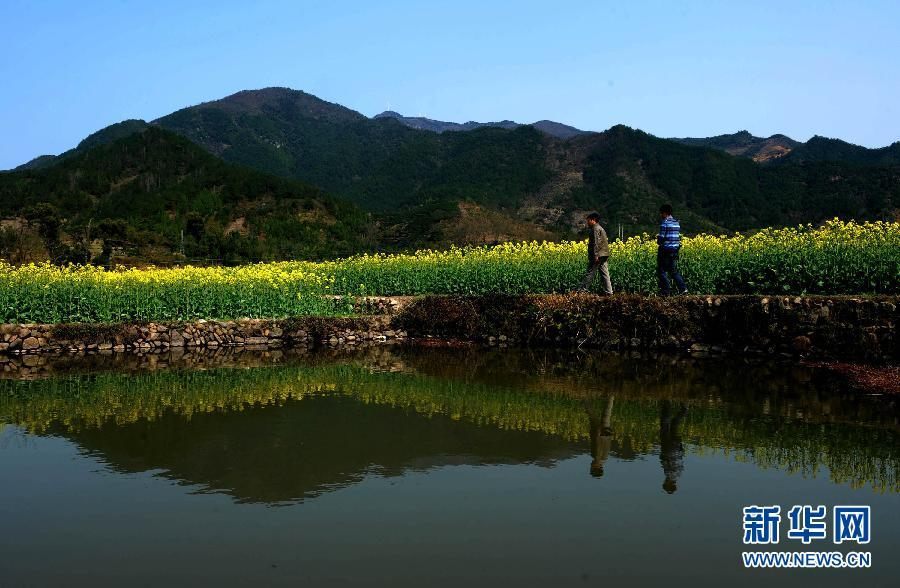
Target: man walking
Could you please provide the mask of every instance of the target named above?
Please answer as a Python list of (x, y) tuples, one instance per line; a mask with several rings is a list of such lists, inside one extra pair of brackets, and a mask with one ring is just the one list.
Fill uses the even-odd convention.
[(603, 293), (610, 296), (613, 292), (608, 267), (608, 260), (610, 255), (607, 234), (599, 223), (600, 215), (595, 212), (588, 215), (586, 219), (589, 231), (588, 252), (588, 267), (586, 275), (578, 291), (587, 292), (598, 271), (603, 281)]
[(677, 267), (679, 254), (681, 245), (680, 224), (672, 215), (673, 211), (671, 205), (665, 204), (660, 207), (660, 228), (657, 237), (658, 248), (657, 265), (658, 280), (660, 291), (663, 296), (669, 296), (671, 292), (670, 276), (675, 283), (679, 294), (687, 294), (687, 287)]

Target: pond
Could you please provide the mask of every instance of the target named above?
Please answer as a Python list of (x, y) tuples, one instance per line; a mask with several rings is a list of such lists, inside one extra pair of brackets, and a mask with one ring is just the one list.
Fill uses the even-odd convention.
[[(517, 585), (734, 585), (894, 585), (900, 569), (900, 409), (894, 399), (847, 390), (825, 373), (791, 364), (541, 351), (383, 347), (351, 352), (239, 352), (12, 360), (0, 362), (0, 585), (387, 585), (394, 586)], [(867, 545), (786, 539), (789, 508), (804, 505), (871, 505), (871, 542)], [(871, 552), (870, 569), (744, 569), (740, 554), (747, 550)], [(779, 545), (743, 545), (742, 507), (780, 504), (783, 515)]]

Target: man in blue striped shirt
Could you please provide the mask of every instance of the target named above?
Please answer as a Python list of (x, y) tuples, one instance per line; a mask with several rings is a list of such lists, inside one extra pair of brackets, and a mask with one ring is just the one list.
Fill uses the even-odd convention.
[(660, 218), (661, 222), (659, 232), (657, 236), (658, 250), (657, 269), (660, 292), (664, 297), (671, 294), (670, 276), (674, 281), (679, 294), (687, 294), (687, 288), (677, 266), (681, 244), (680, 223), (672, 216), (673, 210), (671, 205), (665, 204), (660, 207)]

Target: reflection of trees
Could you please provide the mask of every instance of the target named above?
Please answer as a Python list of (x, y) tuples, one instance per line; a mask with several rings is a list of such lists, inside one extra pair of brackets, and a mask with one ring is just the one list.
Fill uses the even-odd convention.
[[(779, 385), (778, 391), (756, 391), (761, 378), (748, 373), (748, 367), (714, 377), (691, 365), (660, 367), (655, 381), (649, 367), (622, 363), (620, 372), (606, 372), (607, 368), (587, 365), (588, 377), (565, 365), (534, 362), (544, 373), (521, 369), (525, 360), (500, 357), (496, 371), (489, 371), (483, 358), (475, 367), (464, 365), (470, 354), (445, 353), (403, 354), (394, 358), (402, 368), (394, 373), (390, 355), (340, 363), (312, 358), (304, 364), (251, 369), (221, 369), (100, 374), (26, 382), (0, 381), (0, 416), (38, 433), (52, 427), (76, 432), (110, 423), (126, 424), (175, 414), (186, 420), (203, 413), (246, 410), (249, 406), (272, 406), (318, 394), (340, 394), (364, 403), (400, 407), (426, 416), (439, 415), (503, 429), (543, 432), (569, 440), (591, 440), (591, 420), (585, 416), (585, 398), (596, 394), (596, 381), (617, 398), (610, 424), (612, 454), (634, 452), (650, 453), (662, 439), (660, 417), (663, 400), (677, 401), (690, 410), (678, 421), (686, 452), (720, 452), (767, 467), (814, 476), (826, 466), (833, 480), (898, 492), (898, 435), (895, 428), (869, 426), (877, 414), (877, 406), (860, 401), (828, 396), (813, 387)], [(598, 408), (601, 429), (604, 408)], [(504, 379), (514, 369), (519, 376)], [(681, 370), (682, 379), (674, 377), (676, 368)], [(711, 361), (709, 371), (718, 370)]]
[(307, 499), (357, 482), (370, 473), (393, 477), (409, 470), (421, 470), (450, 464), (531, 464), (548, 465), (581, 452), (569, 441), (536, 433), (513, 431), (452, 420), (444, 416), (424, 418), (387, 405), (364, 405), (351, 397), (335, 394), (305, 396), (303, 401), (287, 402), (275, 411), (262, 406), (249, 406), (240, 411), (219, 411), (193, 415), (190, 421), (170, 412), (152, 421), (142, 420), (124, 425), (109, 424), (62, 433), (86, 451), (101, 458), (119, 472), (162, 470), (167, 477), (231, 495), (239, 501), (281, 503)]

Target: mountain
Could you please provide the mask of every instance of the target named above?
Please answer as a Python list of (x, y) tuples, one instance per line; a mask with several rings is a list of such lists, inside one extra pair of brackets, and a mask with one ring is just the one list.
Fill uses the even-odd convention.
[(51, 166), (58, 161), (59, 156), (51, 154), (44, 154), (36, 157), (29, 161), (13, 169), (18, 170), (38, 169)]
[(127, 125), (133, 132), (110, 142), (113, 135), (126, 127), (91, 137), (55, 165), (44, 169), (29, 169), (0, 174), (0, 216), (29, 219), (41, 234), (48, 256), (59, 261), (84, 261), (92, 257), (108, 258), (114, 247), (125, 257), (160, 263), (176, 261), (183, 253), (187, 258), (216, 259), (228, 262), (268, 259), (301, 258), (312, 259), (348, 255), (374, 246), (368, 215), (347, 202), (335, 200), (315, 187), (224, 162), (183, 137), (155, 126)]
[[(372, 119), (305, 93), (281, 88), (274, 88), (252, 92), (242, 92), (216, 101), (185, 108), (152, 123), (184, 136), (227, 161), (316, 185), (380, 215), (385, 227), (390, 227), (388, 242), (406, 246), (449, 243), (445, 232), (458, 233), (453, 227), (464, 220), (459, 203), (472, 201), (486, 214), (501, 209), (508, 215), (514, 211), (521, 196), (538, 190), (546, 180), (545, 143), (549, 138), (529, 125), (508, 129), (485, 127), (464, 133), (437, 133), (413, 129), (389, 117)], [(517, 218), (531, 236), (542, 234), (540, 228)], [(491, 240), (491, 235), (482, 235), (474, 241)], [(509, 233), (501, 230), (496, 238)]]
[(148, 127), (148, 123), (143, 120), (137, 119), (129, 119), (106, 127), (88, 136), (80, 142), (74, 150), (66, 153), (77, 154), (82, 153), (97, 146), (108, 144), (142, 131)]
[(613, 215), (636, 223), (655, 202), (670, 201), (680, 211), (688, 231), (704, 230), (703, 219), (726, 229), (743, 231), (768, 226), (779, 226), (810, 222), (816, 223), (836, 216), (861, 220), (897, 218), (900, 201), (900, 165), (866, 166), (840, 161), (788, 161), (789, 155), (776, 165), (759, 163), (748, 157), (734, 157), (721, 150), (703, 147), (690, 147), (618, 125), (599, 136), (573, 140), (583, 148), (584, 206), (596, 203), (603, 196), (605, 208)]
[(74, 148), (59, 155), (42, 155), (16, 168), (16, 170), (39, 169), (48, 167), (63, 160), (85, 152), (94, 147), (110, 143), (121, 138), (129, 136), (146, 128), (149, 124), (142, 120), (131, 119), (110, 125), (90, 135), (84, 139)]
[(887, 147), (872, 149), (856, 145), (837, 139), (815, 136), (805, 143), (799, 144), (793, 151), (787, 161), (794, 162), (814, 162), (836, 161), (869, 166), (896, 165), (900, 164), (900, 140)]
[[(472, 121), (464, 123), (445, 122), (421, 117), (407, 117), (393, 111), (385, 111), (375, 116), (374, 119), (385, 118), (394, 119), (411, 128), (439, 133), (450, 131), (468, 131), (485, 127), (494, 127), (508, 129), (513, 129), (525, 125), (509, 120), (483, 123)], [(588, 132), (557, 122), (546, 120), (541, 120), (529, 125), (548, 135), (562, 139), (568, 139)]]
[(224, 160), (252, 167), (273, 174), (301, 179), (332, 191), (347, 191), (415, 133), (395, 121), (373, 121), (361, 114), (336, 104), (329, 103), (309, 94), (284, 88), (267, 88), (262, 90), (239, 92), (222, 99), (185, 108), (152, 122), (157, 125), (182, 135)]
[(591, 131), (586, 131), (578, 129), (574, 127), (553, 121), (547, 120), (540, 120), (529, 125), (548, 135), (565, 140), (581, 135), (593, 133)]
[(674, 138), (670, 140), (686, 145), (707, 147), (721, 150), (735, 156), (749, 157), (758, 162), (763, 163), (837, 162), (862, 165), (900, 165), (900, 142), (896, 142), (887, 147), (872, 149), (856, 145), (837, 139), (815, 136), (805, 143), (794, 140), (780, 133), (766, 138), (757, 137), (745, 130), (736, 133), (704, 138)]
[(450, 131), (470, 131), (478, 128), (487, 127), (495, 127), (508, 129), (512, 129), (522, 125), (513, 121), (507, 120), (496, 122), (490, 122), (484, 123), (472, 121), (461, 123), (450, 122), (435, 120), (423, 117), (408, 117), (394, 111), (386, 111), (374, 116), (375, 119), (389, 118), (396, 120), (413, 129), (424, 130), (439, 133)]
[[(244, 232), (257, 249), (243, 257), (301, 256), (321, 257), (367, 246), (391, 249), (515, 240), (575, 237), (586, 211), (598, 210), (611, 231), (630, 235), (654, 231), (659, 203), (672, 202), (687, 233), (745, 231), (762, 227), (821, 221), (835, 216), (860, 219), (896, 219), (900, 205), (900, 166), (896, 157), (900, 144), (875, 151), (820, 137), (803, 144), (778, 135), (763, 140), (745, 132), (706, 139), (663, 139), (620, 125), (599, 133), (582, 133), (563, 139), (539, 129), (550, 121), (505, 128), (484, 125), (464, 132), (441, 132), (412, 128), (391, 114), (372, 118), (300, 91), (278, 87), (244, 92), (180, 110), (149, 123), (170, 142), (181, 136), (180, 151), (197, 144), (190, 159), (176, 165), (190, 171), (203, 154), (203, 171), (218, 163), (214, 177), (198, 187), (169, 178), (161, 209), (159, 194), (150, 198), (151, 209), (146, 211), (142, 193), (130, 193), (130, 200), (119, 198), (109, 182), (123, 182), (130, 176), (123, 170), (98, 187), (71, 189), (66, 182), (83, 182), (71, 161), (93, 161), (94, 172), (117, 166), (121, 157), (107, 150), (148, 134), (140, 121), (102, 130), (44, 170), (57, 183), (29, 191), (29, 203), (15, 190), (0, 195), (22, 206), (0, 205), (13, 215), (44, 197), (70, 212), (78, 223), (115, 214), (145, 231), (149, 220), (171, 217), (172, 201), (183, 200), (173, 219), (158, 222), (169, 250), (191, 211), (210, 222), (212, 234), (223, 234), (242, 217), (250, 225)], [(285, 181), (285, 191), (318, 188), (313, 209), (324, 210), (320, 235), (333, 234), (334, 226), (356, 226), (366, 239), (343, 233), (332, 248), (319, 239), (302, 250), (292, 232), (265, 229), (263, 221), (278, 214), (263, 191), (244, 191), (239, 201), (194, 196), (194, 192), (226, 193), (252, 167), (268, 182)], [(156, 166), (171, 167), (165, 149), (156, 149), (130, 173), (142, 178)], [(25, 170), (0, 176), (0, 185), (10, 185), (9, 175), (22, 179)], [(779, 145), (786, 154), (764, 158)], [(116, 203), (98, 212), (93, 208), (107, 201)], [(132, 130), (139, 134), (107, 142)], [(294, 244), (278, 249), (281, 238)]]
[(732, 155), (749, 157), (758, 162), (765, 162), (782, 157), (792, 152), (800, 143), (782, 134), (778, 134), (765, 138), (753, 136), (750, 132), (745, 130), (732, 134), (728, 134), (705, 138), (676, 138), (670, 139), (685, 145), (708, 147), (722, 150)]
[[(311, 183), (380, 215), (398, 245), (445, 243), (460, 236), (460, 226), (472, 224), (471, 210), (507, 226), (518, 223), (535, 235), (541, 230), (571, 237), (585, 211), (597, 209), (627, 233), (654, 230), (654, 210), (661, 201), (671, 201), (682, 213), (688, 231), (746, 230), (772, 224), (819, 221), (837, 215), (856, 218), (890, 218), (898, 204), (896, 170), (889, 158), (873, 169), (858, 169), (860, 155), (849, 161), (833, 160), (843, 151), (801, 144), (779, 135), (760, 140), (746, 132), (706, 140), (710, 145), (685, 145), (620, 126), (601, 133), (584, 133), (562, 140), (528, 124), (505, 128), (483, 125), (465, 132), (439, 132), (412, 128), (392, 114), (373, 118), (300, 92), (281, 87), (241, 93), (216, 101), (184, 109), (154, 122), (187, 137), (227, 160)], [(741, 154), (734, 158), (725, 149)], [(497, 230), (497, 238), (509, 232)]]

